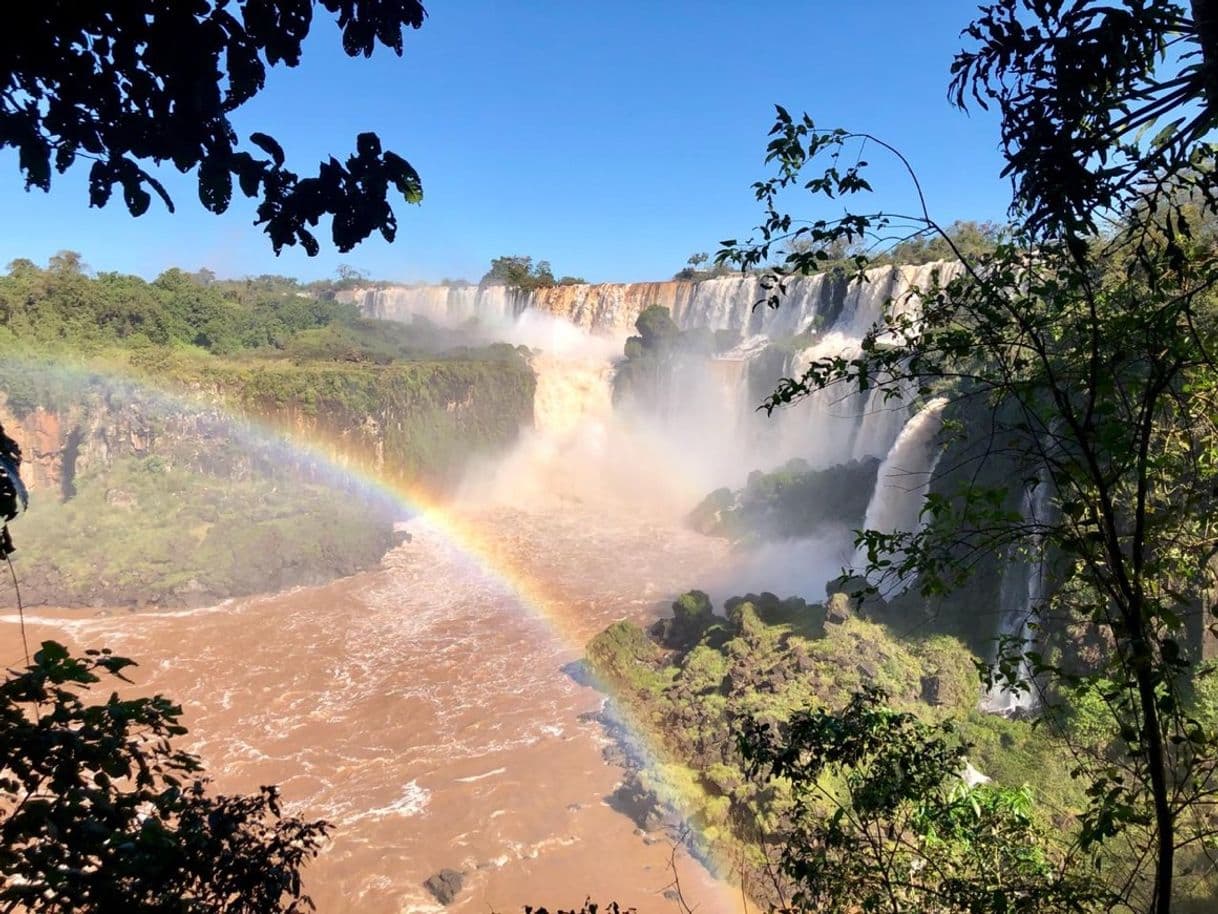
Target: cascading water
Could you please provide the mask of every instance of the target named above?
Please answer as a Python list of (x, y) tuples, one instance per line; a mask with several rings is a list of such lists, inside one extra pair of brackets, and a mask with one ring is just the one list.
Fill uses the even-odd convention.
[[(1032, 625), (1033, 619), (1046, 598), (1043, 535), (1038, 531), (1049, 513), (1049, 485), (1043, 480), (1023, 492), (1021, 512), (1025, 522), (1034, 532), (1030, 538), (1028, 554), (1009, 564), (1004, 571), (1000, 592), (1001, 614), (998, 629), (998, 639), (1017, 639), (1024, 653), (1033, 644), (1034, 636)], [(1039, 705), (1027, 657), (1022, 657), (1018, 666), (1018, 681), (1028, 688), (1015, 690), (1005, 688), (997, 682), (981, 700), (981, 709), (1006, 716), (1033, 711)]]
[(398, 286), (358, 291), (347, 295), (358, 305), (365, 316), (385, 320), (409, 322), (418, 316), (445, 327), (456, 327), (474, 320), (487, 320), (500, 323), (510, 320), (518, 310), (518, 298), (501, 285), (475, 286), (471, 285), (437, 286)]
[[(780, 308), (757, 304), (766, 294), (757, 275), (731, 276), (695, 282), (563, 285), (521, 294), (500, 286), (455, 286), (384, 288), (346, 293), (369, 316), (405, 321), (420, 317), (448, 327), (474, 328), (484, 339), (523, 343), (547, 354), (582, 350), (581, 361), (564, 357), (543, 367), (550, 374), (569, 369), (577, 375), (608, 376), (639, 313), (656, 304), (667, 308), (681, 330), (703, 329), (737, 334), (737, 345), (715, 357), (677, 358), (655, 370), (667, 374), (651, 385), (650, 401), (628, 407), (635, 436), (650, 440), (650, 450), (681, 452), (683, 479), (706, 490), (722, 485), (741, 486), (752, 469), (768, 470), (800, 457), (816, 469), (866, 457), (885, 458), (909, 417), (910, 392), (889, 396), (875, 388), (864, 394), (841, 385), (815, 392), (792, 409), (778, 409), (770, 416), (756, 408), (781, 377), (799, 377), (813, 360), (860, 354), (864, 336), (882, 321), (886, 311), (916, 318), (916, 302), (909, 292), (956, 276), (960, 266), (948, 262), (916, 266), (874, 268), (861, 283), (832, 272), (789, 279)], [(591, 434), (606, 436), (604, 422), (593, 424)], [(548, 382), (539, 386), (538, 398), (547, 397)], [(603, 344), (594, 354), (587, 351), (598, 338)], [(590, 360), (601, 359), (601, 368), (592, 368)], [(548, 408), (538, 399), (538, 415)]]
[[(941, 451), (936, 438), (942, 424), (942, 414), (948, 402), (946, 398), (939, 397), (929, 402), (907, 422), (880, 466), (875, 489), (865, 515), (864, 529), (885, 533), (907, 532), (918, 533), (923, 527), (922, 509)], [(857, 570), (865, 568), (867, 561), (866, 549), (859, 547), (852, 566)], [(894, 595), (904, 589), (908, 582), (898, 581), (885, 591), (885, 596)]]

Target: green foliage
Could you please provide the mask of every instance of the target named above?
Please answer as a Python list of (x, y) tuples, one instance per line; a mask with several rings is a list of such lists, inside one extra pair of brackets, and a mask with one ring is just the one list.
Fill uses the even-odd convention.
[(687, 517), (690, 525), (701, 533), (722, 536), (738, 542), (793, 538), (811, 535), (823, 524), (830, 523), (852, 528), (861, 527), (876, 477), (880, 461), (870, 458), (813, 471), (805, 461), (795, 458), (777, 470), (766, 474), (756, 470), (750, 474), (745, 488), (737, 491), (722, 488), (710, 493)]
[[(760, 867), (767, 834), (781, 828), (790, 811), (791, 796), (782, 786), (751, 781), (732, 735), (743, 719), (756, 719), (781, 724), (806, 707), (844, 708), (853, 692), (871, 683), (891, 691), (901, 707), (935, 719), (968, 714), (977, 702), (978, 687), (971, 655), (957, 642), (941, 637), (913, 643), (900, 641), (881, 626), (857, 617), (826, 625), (825, 608), (797, 598), (781, 599), (771, 593), (732, 598), (724, 604), (725, 616), (715, 615), (707, 595), (692, 590), (673, 603), (673, 618), (656, 623), (649, 634), (628, 622), (616, 623), (589, 643), (586, 660), (593, 674), (615, 700), (618, 711), (658, 754), (637, 774), (638, 788), (651, 793), (658, 806), (679, 810), (715, 850), (742, 848)], [(922, 702), (926, 680), (940, 682), (938, 705)]]
[(673, 278), (678, 281), (691, 281), (696, 282), (729, 275), (733, 272), (722, 264), (717, 263), (707, 270), (703, 266), (709, 259), (709, 255), (705, 252), (696, 252), (687, 259), (687, 265), (675, 274)]
[(780, 780), (789, 785), (793, 799), (779, 844), (779, 868), (794, 890), (784, 906), (792, 910), (847, 914), (857, 911), (915, 911), (921, 914), (999, 914), (1102, 910), (1107, 899), (1091, 880), (1078, 877), (1055, 856), (1046, 832), (1035, 824), (1029, 789), (966, 785), (961, 779), (967, 747), (951, 724), (929, 725), (910, 713), (889, 709), (882, 690), (868, 688), (855, 695), (841, 712), (799, 710), (780, 726), (746, 719), (739, 733), (740, 750), (749, 776), (765, 784)]
[(819, 269), (843, 278), (856, 271), (863, 260), (869, 266), (893, 266), (920, 265), (963, 258), (974, 259), (990, 254), (1007, 238), (1007, 228), (997, 223), (957, 220), (942, 229), (942, 233), (914, 233), (894, 241), (890, 238), (876, 239), (859, 237), (849, 240), (844, 236), (823, 243), (808, 236), (797, 236), (784, 241), (779, 252), (783, 257), (776, 266), (781, 269), (785, 261), (792, 257), (799, 259), (809, 258), (816, 261)]
[[(962, 271), (942, 272), (892, 308), (864, 339), (861, 353), (821, 359), (797, 378), (782, 380), (766, 405), (773, 410), (837, 384), (899, 398), (909, 389), (941, 395), (986, 416), (985, 432), (952, 418), (943, 425), (949, 443), (968, 440), (951, 487), (931, 488), (920, 532), (862, 532), (872, 578), (917, 578), (923, 596), (937, 600), (955, 591), (977, 570), (1049, 556), (1053, 592), (1035, 611), (1075, 638), (1100, 645), (1086, 665), (1018, 639), (1004, 648), (995, 675), (1026, 689), (1025, 669), (1048, 684), (1048, 698), (1076, 702), (1068, 733), (1092, 741), (1116, 734), (1095, 752), (1082, 752), (1074, 772), (1086, 786), (1091, 805), (1079, 819), (1079, 839), (1099, 860), (1114, 843), (1133, 848), (1115, 882), (1132, 908), (1166, 914), (1173, 906), (1178, 854), (1197, 860), (1207, 855), (1215, 817), (1213, 785), (1218, 777), (1218, 733), (1192, 715), (1193, 662), (1205, 640), (1218, 540), (1215, 533), (1218, 382), (1211, 354), (1217, 341), (1214, 146), (1206, 140), (1215, 123), (1215, 17), (1209, 2), (1195, 2), (1191, 19), (1179, 4), (1046, 3), (1005, 0), (983, 7), (954, 66), (953, 96), (996, 103), (1002, 121), (1006, 171), (1014, 183), (1013, 226), (990, 249), (966, 254), (924, 206), (901, 218), (883, 210), (853, 211), (848, 198), (873, 192), (861, 146), (891, 153), (916, 183), (912, 167), (895, 148), (871, 134), (825, 129), (780, 107), (767, 153), (776, 173), (754, 186), (765, 213), (758, 240), (726, 242), (717, 259), (747, 268), (769, 264), (771, 249), (786, 253), (763, 280), (771, 306), (779, 306), (788, 276), (817, 270), (847, 249), (856, 278), (865, 275), (872, 243), (938, 237), (961, 263)], [(806, 220), (782, 211), (793, 188), (846, 202), (839, 218)], [(1012, 504), (1012, 490), (1045, 504), (1035, 517)], [(1151, 140), (1139, 131), (1173, 117)], [(1111, 718), (1106, 728), (1096, 720), (1101, 706)]]
[[(532, 257), (521, 255), (514, 255), (495, 258), (481, 280), (482, 285), (503, 285), (512, 291), (527, 294), (536, 290), (565, 285), (583, 284), (587, 282), (581, 277), (565, 275), (556, 280), (549, 262), (544, 260), (534, 263)], [(446, 285), (452, 284), (446, 280), (441, 284)]]
[(1107, 225), (1112, 214), (1145, 208), (1158, 210), (1172, 240), (1183, 191), (1195, 191), (1212, 204), (1216, 190), (1215, 149), (1206, 139), (1218, 121), (1218, 18), (1210, 0), (1194, 0), (1188, 5), (1171, 2), (1109, 4), (1107, 0), (1043, 3), (1032, 0), (1004, 0), (984, 5), (965, 33), (971, 45), (955, 55), (950, 96), (962, 108), (974, 101), (981, 106), (995, 105), (1001, 117), (1003, 149), (1024, 231), (1037, 238), (1064, 242), (1076, 253), (1083, 254), (1088, 238)]
[(26, 601), (56, 605), (205, 605), (226, 598), (310, 583), (321, 583), (375, 565), (393, 544), (391, 515), (382, 507), (368, 504), (359, 494), (292, 479), (287, 466), (274, 476), (255, 470), (235, 478), (222, 472), (226, 466), (240, 469), (241, 461), (211, 451), (203, 470), (189, 467), (186, 442), (179, 452), (167, 448), (148, 458), (124, 458), (79, 474), (74, 481), (75, 494), (64, 502), (45, 497), (21, 522), (21, 542), (15, 558)]
[(656, 305), (643, 310), (636, 319), (635, 325), (644, 351), (653, 352), (661, 351), (673, 345), (679, 338), (680, 330), (672, 319), (668, 309), (662, 306)]
[(318, 299), (294, 281), (278, 277), (263, 277), (223, 282), (173, 268), (163, 273), (151, 284), (137, 277), (105, 272), (92, 278), (79, 271), (52, 266), (42, 271), (27, 261), (10, 264), (9, 273), (0, 277), (0, 326), (25, 341), (89, 351), (111, 346), (192, 345), (217, 354), (231, 354), (248, 349), (284, 347), (295, 334), (312, 329), (355, 323), (358, 314), (352, 306)]
[[(0, 147), (15, 148), (27, 188), (50, 189), (53, 170), (62, 174), (81, 159), (89, 160), (89, 200), (91, 206), (106, 206), (117, 184), (129, 213), (138, 217), (148, 210), (154, 192), (171, 212), (174, 206), (162, 184), (145, 169), (145, 164), (171, 163), (178, 171), (197, 175), (199, 200), (215, 214), (227, 210), (236, 184), (244, 195), (259, 200), (256, 223), (263, 226), (276, 250), (299, 243), (313, 256), (320, 247), (311, 229), (329, 215), (334, 245), (345, 252), (377, 230), (389, 242), (396, 236), (396, 219), (388, 201), (391, 188), (410, 204), (421, 201), (421, 185), (416, 171), (396, 153), (382, 150), (376, 133), (359, 134), (355, 152), (343, 163), (332, 157), (320, 165), (316, 176), (303, 178), (286, 167), (284, 149), (267, 133), (251, 132), (246, 148), (239, 147), (230, 115), (264, 89), (268, 66), (297, 65), (313, 21), (314, 3), (200, 4), (189, 8), (143, 0), (107, 6), (104, 13), (78, 6), (14, 8), (9, 24), (12, 34), (25, 34), (20, 53), (10, 53), (0, 100)], [(341, 27), (343, 49), (349, 56), (370, 56), (378, 44), (402, 54), (404, 29), (420, 27), (426, 14), (418, 0), (364, 4), (343, 0), (320, 0)]]
[(0, 686), (0, 784), (6, 812), (0, 820), (0, 903), (7, 909), (51, 913), (125, 911), (152, 914), (298, 911), (312, 906), (301, 890), (300, 868), (320, 850), (330, 826), (281, 815), (276, 788), (266, 787), (251, 797), (210, 795), (199, 759), (173, 746), (185, 733), (181, 709), (165, 697), (123, 698), (115, 691), (101, 703), (87, 703), (88, 691), (107, 677), (120, 679), (133, 662), (100, 650), (77, 657), (55, 642), (44, 642), (28, 668), (7, 676)]
[(619, 365), (614, 377), (614, 400), (616, 404), (632, 401), (640, 405), (654, 405), (664, 401), (669, 379), (675, 367), (686, 359), (707, 359), (721, 349), (722, 338), (703, 327), (681, 331), (665, 306), (649, 306), (635, 320), (637, 335), (627, 338), (624, 348), (626, 361)]
[(538, 289), (549, 288), (557, 285), (581, 283), (584, 281), (577, 277), (565, 276), (560, 280), (556, 281), (549, 262), (544, 260), (534, 263), (532, 257), (521, 255), (514, 255), (495, 258), (481, 280), (482, 285), (503, 285), (512, 291), (527, 294)]

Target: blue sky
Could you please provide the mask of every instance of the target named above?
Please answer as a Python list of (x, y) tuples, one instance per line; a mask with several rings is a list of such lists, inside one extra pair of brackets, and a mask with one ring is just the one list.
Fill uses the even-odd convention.
[[(310, 279), (330, 276), (340, 262), (381, 277), (411, 281), (480, 276), (492, 256), (520, 253), (550, 260), (556, 273), (578, 274), (594, 281), (661, 279), (673, 274), (693, 251), (713, 251), (719, 239), (746, 236), (760, 216), (749, 185), (764, 175), (764, 149), (775, 102), (813, 115), (818, 124), (870, 131), (899, 147), (916, 166), (934, 215), (942, 220), (1002, 218), (1007, 201), (993, 116), (955, 111), (945, 99), (949, 64), (976, 0), (937, 0), (928, 4), (881, 0), (618, 2), (432, 0), (424, 29), (408, 34), (404, 58), (378, 52), (371, 60), (349, 60), (340, 51), (337, 30), (321, 10), (300, 68), (272, 70), (267, 91), (237, 113), (238, 132), (266, 131), (279, 138), (296, 170), (309, 173), (326, 154), (346, 156), (358, 131), (374, 130), (421, 172), (426, 198), (420, 207), (397, 206), (400, 234), (392, 246), (375, 237), (345, 256), (326, 244), (316, 259), (295, 248), (276, 258), (243, 198), (220, 218), (203, 211), (190, 180), (169, 175), (179, 212), (169, 216), (158, 203), (141, 219), (132, 219), (117, 200), (104, 210), (88, 209), (83, 169), (57, 178), (49, 195), (22, 190), (13, 153), (0, 154), (0, 205), (7, 217), (0, 238), (0, 264), (19, 256), (42, 262), (59, 248), (78, 249), (93, 268), (152, 276), (168, 266), (208, 267), (227, 277), (273, 271)], [(885, 206), (908, 202), (907, 184), (882, 170)]]

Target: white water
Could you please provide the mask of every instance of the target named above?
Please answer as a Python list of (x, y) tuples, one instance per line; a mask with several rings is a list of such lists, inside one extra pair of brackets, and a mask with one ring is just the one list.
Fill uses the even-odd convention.
[[(551, 502), (638, 504), (653, 513), (677, 517), (718, 486), (740, 487), (753, 469), (770, 470), (795, 457), (821, 468), (868, 456), (883, 460), (879, 485), (868, 508), (867, 527), (887, 532), (917, 529), (922, 502), (938, 452), (934, 440), (944, 403), (936, 401), (912, 417), (909, 391), (888, 397), (877, 388), (861, 393), (844, 385), (824, 389), (770, 415), (758, 411), (760, 397), (784, 376), (798, 377), (816, 360), (860, 355), (864, 336), (882, 321), (886, 312), (915, 318), (910, 291), (953, 276), (958, 268), (950, 263), (873, 269), (863, 284), (821, 274), (790, 280), (781, 307), (756, 306), (765, 293), (756, 277), (739, 276), (696, 282), (562, 286), (522, 295), (494, 286), (388, 288), (354, 294), (367, 315), (405, 321), (420, 317), (453, 328), (471, 328), (478, 336), (530, 346), (538, 380), (534, 424), (513, 454), (476, 474), (466, 493), (480, 500), (517, 506)], [(654, 304), (667, 306), (680, 328), (736, 331), (739, 343), (717, 358), (678, 358), (657, 381), (654, 398), (644, 403), (612, 403), (612, 381), (625, 338), (639, 312)], [(773, 550), (755, 557), (753, 578), (764, 569), (778, 581), (810, 582), (800, 590), (814, 594), (823, 584), (823, 569), (849, 560), (848, 534), (838, 528), (783, 559)], [(810, 345), (785, 359), (757, 361), (769, 344), (802, 334), (811, 337)]]
[[(901, 532), (918, 533), (924, 528), (922, 509), (941, 451), (936, 439), (942, 424), (942, 414), (949, 401), (941, 397), (929, 402), (906, 423), (879, 468), (876, 487), (866, 511), (864, 529), (888, 534)], [(855, 557), (854, 568), (859, 571), (867, 566), (866, 548), (860, 547)], [(885, 596), (896, 595), (908, 585), (909, 581), (898, 581), (885, 588)]]
[[(632, 429), (685, 454), (684, 474), (708, 485), (739, 485), (752, 469), (770, 469), (798, 456), (820, 468), (864, 456), (885, 457), (909, 415), (909, 396), (886, 400), (878, 390), (863, 394), (840, 387), (823, 390), (769, 417), (756, 408), (782, 376), (799, 377), (813, 360), (860, 353), (863, 336), (888, 313), (914, 317), (910, 291), (929, 286), (937, 273), (944, 282), (959, 271), (955, 264), (929, 264), (920, 266), (875, 268), (861, 284), (824, 274), (791, 279), (779, 309), (757, 304), (766, 294), (755, 276), (736, 276), (697, 282), (579, 285), (561, 286), (521, 295), (499, 286), (420, 286), (367, 290), (351, 295), (366, 315), (406, 322), (418, 317), (453, 328), (468, 328), (481, 337), (531, 346), (561, 359), (579, 354), (578, 372), (587, 372), (590, 360), (601, 359), (607, 367), (621, 356), (623, 343), (640, 311), (652, 305), (666, 306), (681, 329), (704, 328), (738, 333), (739, 344), (715, 360), (679, 359), (661, 387), (660, 400), (628, 418)], [(769, 343), (784, 340), (810, 333), (813, 344), (764, 374), (756, 359)]]
[[(1049, 509), (1049, 485), (1044, 480), (1024, 491), (1020, 511), (1025, 521), (1033, 530), (1027, 555), (1009, 563), (1004, 571), (1000, 593), (1001, 615), (997, 632), (999, 639), (1017, 638), (1024, 652), (1032, 648), (1034, 642), (1033, 621), (1045, 599), (1045, 567), (1043, 538), (1037, 527), (1045, 522)], [(1013, 690), (996, 683), (982, 699), (981, 709), (994, 713), (1009, 715), (1035, 710), (1039, 703), (1027, 657), (1018, 664), (1018, 680), (1026, 689)]]

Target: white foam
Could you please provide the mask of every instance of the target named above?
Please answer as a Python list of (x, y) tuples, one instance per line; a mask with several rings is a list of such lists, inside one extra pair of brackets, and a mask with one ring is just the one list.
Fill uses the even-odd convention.
[(501, 774), (505, 773), (507, 769), (503, 767), (499, 767), (481, 774), (474, 775), (453, 779), (459, 783), (470, 783), (478, 781)]
[(396, 816), (408, 818), (420, 815), (426, 810), (430, 803), (431, 791), (418, 784), (417, 780), (412, 780), (403, 785), (402, 794), (391, 802), (383, 806), (370, 809), (347, 818), (345, 824), (351, 824), (368, 819), (378, 819)]

